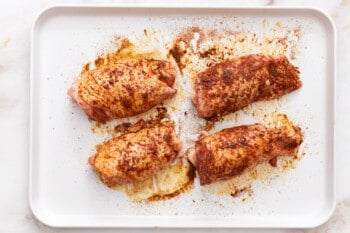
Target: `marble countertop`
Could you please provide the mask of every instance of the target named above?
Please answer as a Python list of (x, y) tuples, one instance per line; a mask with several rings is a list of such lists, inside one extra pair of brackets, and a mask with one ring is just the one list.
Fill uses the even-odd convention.
[(47, 227), (35, 219), (29, 207), (28, 200), (28, 133), (29, 87), (30, 41), (30, 29), (35, 16), (44, 8), (54, 4), (110, 4), (121, 5), (125, 4), (148, 5), (184, 6), (209, 5), (222, 6), (261, 6), (265, 5), (282, 6), (311, 6), (320, 8), (329, 14), (333, 19), (338, 30), (338, 74), (336, 78), (337, 86), (337, 108), (336, 131), (338, 153), (336, 159), (337, 205), (334, 213), (330, 220), (323, 225), (314, 229), (297, 230), (291, 229), (266, 229), (262, 230), (254, 229), (217, 230), (213, 229), (204, 230), (198, 229), (132, 229), (127, 232), (148, 232), (152, 231), (169, 232), (247, 232), (350, 232), (350, 187), (348, 179), (350, 175), (350, 155), (350, 149), (347, 145), (347, 141), (350, 137), (349, 123), (350, 115), (350, 69), (347, 69), (350, 64), (350, 16), (350, 0), (336, 1), (321, 0), (317, 1), (305, 0), (286, 1), (282, 0), (257, 0), (247, 1), (243, 0), (230, 2), (226, 0), (206, 1), (185, 1), (181, 0), (173, 1), (151, 1), (147, 0), (141, 1), (132, 0), (116, 1), (90, 1), (82, 0), (78, 1), (50, 0), (25, 1), (24, 0), (0, 1), (0, 142), (0, 182), (1, 186), (0, 197), (0, 232), (110, 232), (127, 231), (123, 229), (58, 229)]

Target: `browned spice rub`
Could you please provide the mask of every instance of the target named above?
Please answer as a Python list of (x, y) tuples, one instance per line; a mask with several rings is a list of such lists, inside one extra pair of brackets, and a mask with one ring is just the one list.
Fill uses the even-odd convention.
[(81, 109), (85, 111), (89, 118), (100, 122), (104, 122), (112, 119), (133, 116), (147, 111), (168, 98), (172, 97), (177, 91), (172, 87), (175, 81), (175, 68), (167, 61), (142, 58), (127, 60), (123, 62), (113, 62), (98, 66), (95, 70), (83, 72), (80, 79), (68, 92), (71, 97), (76, 100)]
[(193, 98), (193, 102), (195, 106), (199, 116), (208, 119), (237, 111), (256, 101), (269, 100), (276, 99), (301, 87), (302, 83), (299, 77), (299, 70), (291, 64), (286, 57), (282, 55), (277, 57), (261, 55), (248, 55), (219, 63), (199, 73), (196, 77), (194, 85), (195, 94)]
[(137, 126), (132, 128), (136, 131), (129, 132), (118, 137), (115, 137), (97, 146), (97, 153), (89, 158), (89, 162), (99, 174), (102, 181), (109, 187), (146, 180), (147, 179), (170, 164), (176, 157), (181, 148), (181, 143), (174, 129), (174, 121), (166, 120), (148, 123), (141, 120), (137, 124)]
[(188, 156), (190, 161), (195, 165), (199, 176), (201, 185), (209, 184), (216, 181), (223, 180), (239, 175), (249, 168), (253, 167), (262, 162), (270, 160), (282, 155), (289, 156), (294, 156), (303, 140), (303, 136), (300, 128), (291, 124), (283, 125), (276, 128), (268, 128), (262, 124), (246, 125), (225, 129), (212, 135), (200, 138), (195, 144), (195, 149), (190, 152)]

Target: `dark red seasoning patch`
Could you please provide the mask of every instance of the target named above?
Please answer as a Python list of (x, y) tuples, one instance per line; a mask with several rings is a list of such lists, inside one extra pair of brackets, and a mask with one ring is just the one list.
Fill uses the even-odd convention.
[(169, 54), (173, 57), (178, 66), (180, 70), (181, 73), (182, 71), (182, 69), (186, 66), (181, 62), (181, 58), (186, 54), (186, 50), (181, 49), (178, 44), (175, 44), (174, 47), (169, 50)]
[(206, 58), (210, 56), (215, 55), (217, 53), (217, 49), (215, 48), (209, 48), (209, 49), (203, 52), (200, 52), (200, 57), (202, 58)]
[(104, 63), (104, 59), (100, 57), (98, 57), (95, 61), (94, 63), (96, 67), (99, 67), (103, 65)]
[(273, 157), (270, 161), (269, 159), (269, 164), (273, 167), (277, 167), (277, 157), (274, 158)]

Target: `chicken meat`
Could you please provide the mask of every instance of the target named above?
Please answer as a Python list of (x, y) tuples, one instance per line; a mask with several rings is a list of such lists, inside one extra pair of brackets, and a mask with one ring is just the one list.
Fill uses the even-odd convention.
[(81, 109), (85, 111), (89, 118), (96, 121), (103, 122), (113, 119), (133, 116), (147, 111), (158, 104), (174, 95), (176, 91), (173, 87), (175, 80), (175, 69), (168, 61), (141, 58), (127, 60), (123, 62), (111, 62), (98, 67), (92, 70), (83, 72), (79, 80), (69, 89), (68, 94), (77, 102)]
[(256, 101), (269, 100), (276, 99), (301, 87), (302, 83), (299, 77), (299, 70), (291, 64), (285, 56), (277, 56), (277, 57), (261, 55), (248, 55), (219, 63), (210, 67), (204, 71), (197, 74), (194, 85), (194, 93), (193, 102), (200, 117), (208, 119), (237, 111)]
[(159, 171), (163, 169), (171, 163), (177, 156), (181, 148), (181, 143), (174, 129), (174, 122), (170, 120), (165, 120), (149, 123), (142, 120), (135, 125), (133, 125), (132, 130), (120, 136), (112, 138), (101, 144), (96, 147), (97, 153), (89, 158), (89, 162), (94, 169), (98, 172), (102, 181), (109, 187), (142, 181), (154, 175)]
[(261, 124), (245, 125), (224, 129), (214, 134), (200, 138), (195, 144), (195, 148), (188, 151), (188, 158), (195, 166), (197, 170), (201, 185), (209, 184), (220, 180), (224, 180), (239, 175), (249, 168), (253, 167), (262, 162), (274, 159), (278, 156), (294, 156), (303, 140), (303, 136), (300, 128), (290, 123), (274, 128), (269, 128)]

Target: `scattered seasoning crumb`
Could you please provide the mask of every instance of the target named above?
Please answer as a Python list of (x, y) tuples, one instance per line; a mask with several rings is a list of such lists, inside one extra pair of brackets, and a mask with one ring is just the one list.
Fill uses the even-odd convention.
[(104, 63), (104, 58), (100, 57), (99, 57), (94, 61), (95, 67), (99, 67), (103, 65)]
[(90, 63), (86, 63), (88, 64), (85, 64), (83, 68), (81, 73), (82, 73), (86, 72), (90, 70)]
[(200, 57), (202, 58), (209, 57), (211, 55), (215, 55), (216, 53), (216, 48), (212, 47), (214, 48), (209, 48), (209, 49), (203, 52), (200, 52)]
[(295, 28), (293, 30), (294, 35), (299, 39), (300, 39), (302, 34), (301, 33), (301, 26), (300, 25)]
[(127, 132), (128, 128), (131, 127), (132, 124), (128, 122), (120, 124), (118, 124), (118, 125), (113, 128), (115, 129), (113, 129), (115, 133), (123, 133)]
[(233, 197), (237, 197), (241, 195), (246, 192), (248, 192), (251, 188), (250, 184), (249, 186), (241, 188), (240, 189), (236, 187), (235, 188), (231, 193), (230, 195)]

